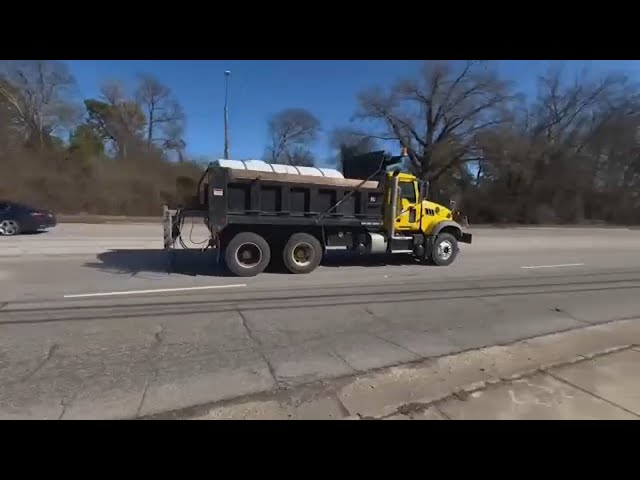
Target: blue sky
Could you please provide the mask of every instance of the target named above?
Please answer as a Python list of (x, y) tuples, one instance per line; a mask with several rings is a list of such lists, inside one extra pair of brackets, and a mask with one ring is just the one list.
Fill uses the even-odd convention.
[[(97, 96), (101, 84), (106, 80), (120, 80), (132, 88), (137, 73), (150, 73), (171, 88), (183, 106), (187, 116), (187, 140), (189, 154), (214, 159), (222, 156), (223, 140), (224, 70), (231, 70), (229, 96), (230, 158), (260, 158), (268, 141), (266, 127), (268, 117), (281, 109), (292, 107), (307, 108), (319, 118), (325, 132), (348, 123), (356, 107), (356, 96), (361, 90), (374, 85), (388, 85), (398, 78), (415, 73), (421, 68), (422, 61), (402, 60), (200, 60), (67, 60), (78, 82), (81, 95), (86, 98)], [(532, 93), (538, 75), (544, 72), (551, 62), (547, 60), (500, 60), (497, 64), (504, 75), (518, 82), (521, 90)], [(624, 71), (637, 78), (640, 74), (640, 62), (631, 60), (594, 61), (564, 61), (568, 69), (576, 70), (586, 66), (597, 72), (612, 69)], [(330, 157), (327, 139), (323, 136), (314, 149), (320, 160)]]

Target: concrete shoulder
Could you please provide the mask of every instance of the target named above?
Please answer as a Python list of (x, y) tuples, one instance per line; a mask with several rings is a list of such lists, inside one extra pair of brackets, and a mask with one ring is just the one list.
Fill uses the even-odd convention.
[(351, 376), (320, 384), (306, 385), (290, 390), (273, 392), (160, 416), (155, 418), (214, 419), (496, 419), (529, 419), (538, 418), (561, 419), (640, 419), (640, 370), (636, 368), (640, 359), (640, 319), (607, 323), (534, 338), (503, 346), (495, 346), (377, 370), (365, 375)]

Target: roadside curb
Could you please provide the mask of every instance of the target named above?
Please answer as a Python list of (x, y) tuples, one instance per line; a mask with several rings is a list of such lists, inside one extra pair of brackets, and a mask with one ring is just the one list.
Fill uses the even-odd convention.
[(473, 393), (491, 386), (514, 381), (557, 367), (585, 361), (631, 348), (640, 343), (640, 319), (624, 319), (522, 340), (506, 345), (481, 348), (407, 364), (386, 367), (352, 376), (334, 379), (289, 389), (264, 392), (197, 407), (145, 417), (147, 419), (322, 419), (395, 419), (412, 413), (423, 419), (444, 419), (436, 406), (450, 398), (464, 399)]
[[(518, 380), (545, 373), (552, 369), (573, 365), (585, 362), (601, 357), (633, 349), (633, 344), (611, 348), (596, 352), (579, 356), (567, 361), (554, 363), (542, 366), (538, 368), (516, 373), (511, 377), (489, 382), (481, 382), (477, 384), (464, 385), (457, 390), (444, 397), (423, 402), (418, 401), (398, 406), (394, 412), (381, 416), (370, 418), (374, 420), (411, 419), (417, 414), (424, 415), (427, 411), (431, 416), (435, 415), (441, 417), (436, 419), (444, 420), (447, 419), (438, 407), (453, 399), (464, 400), (476, 393), (493, 386), (506, 385)], [(360, 420), (368, 418), (356, 417), (343, 418), (346, 420)]]

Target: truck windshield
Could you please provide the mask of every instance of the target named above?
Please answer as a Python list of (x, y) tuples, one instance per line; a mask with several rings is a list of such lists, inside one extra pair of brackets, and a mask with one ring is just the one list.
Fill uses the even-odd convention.
[(416, 203), (417, 199), (416, 198), (415, 188), (413, 182), (401, 182), (399, 186), (400, 188), (400, 197), (407, 200), (411, 203)]

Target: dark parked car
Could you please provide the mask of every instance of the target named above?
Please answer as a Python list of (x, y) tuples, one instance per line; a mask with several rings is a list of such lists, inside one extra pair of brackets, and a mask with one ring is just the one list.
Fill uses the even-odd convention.
[(8, 236), (17, 235), (21, 233), (32, 233), (56, 226), (56, 219), (54, 214), (47, 210), (37, 209), (20, 203), (0, 200), (0, 235)]

